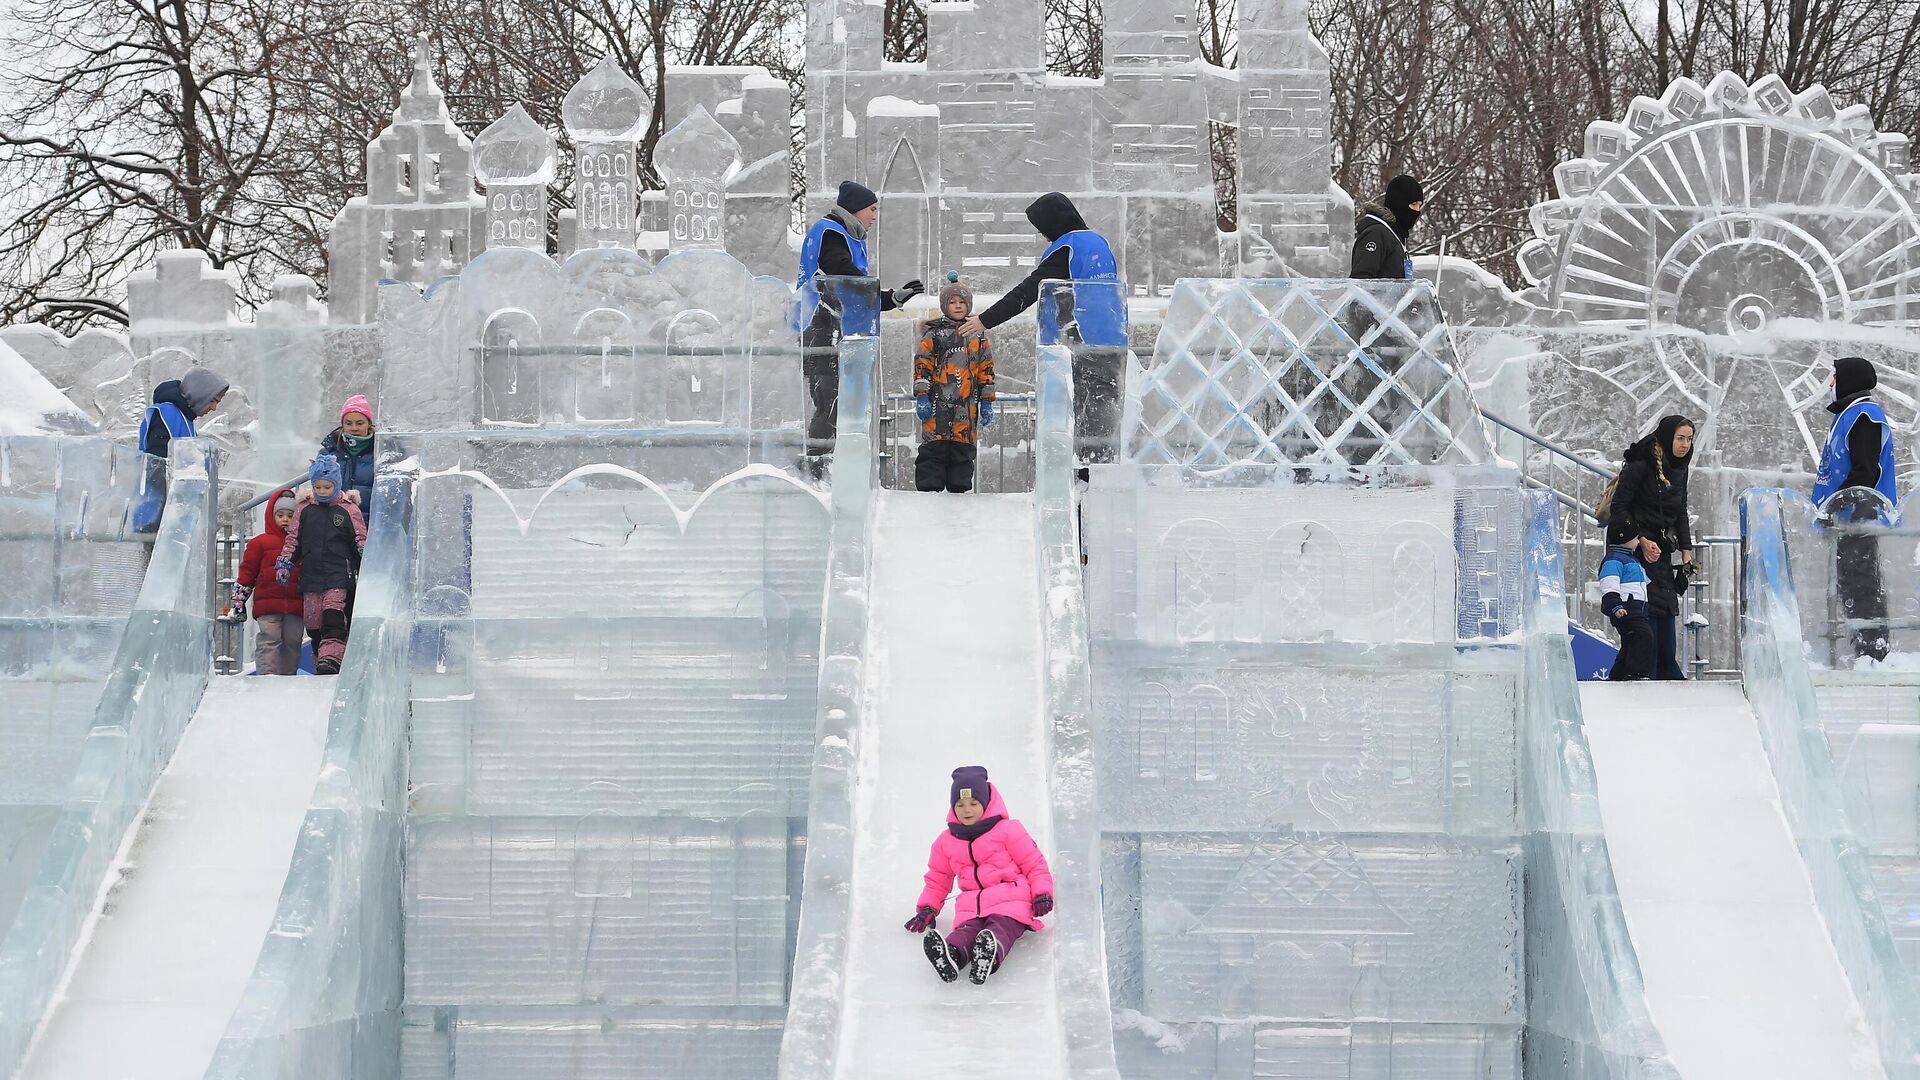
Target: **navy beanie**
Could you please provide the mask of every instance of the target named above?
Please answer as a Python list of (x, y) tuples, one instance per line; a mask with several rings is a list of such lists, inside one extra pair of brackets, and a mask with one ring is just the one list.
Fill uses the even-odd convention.
[(850, 213), (856, 213), (877, 204), (877, 196), (870, 188), (851, 180), (841, 182), (836, 202), (839, 207)]
[(968, 791), (974, 799), (984, 806), (990, 802), (991, 792), (987, 769), (982, 766), (962, 766), (953, 771), (949, 802), (950, 808), (958, 803), (963, 791)]

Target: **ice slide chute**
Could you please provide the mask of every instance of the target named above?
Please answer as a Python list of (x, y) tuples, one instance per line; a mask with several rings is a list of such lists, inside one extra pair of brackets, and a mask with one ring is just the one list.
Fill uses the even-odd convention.
[(249, 976), (270, 923), (321, 760), (335, 679), (225, 677), (212, 681), (154, 790), (126, 855), (126, 869), (103, 891), (93, 926), (20, 1075), (23, 1080), (196, 1080), (203, 1075)]
[(1585, 732), (1592, 753), (1614, 875), (1643, 976), (1648, 1005), (1676, 1068), (1686, 1080), (1885, 1078), (1861, 1010), (1834, 949), (1787, 819), (1755, 718), (1738, 686), (1730, 683), (1588, 684), (1581, 691)]
[[(871, 588), (874, 606), (867, 651), (868, 729), (863, 735), (861, 782), (855, 801), (855, 851), (846, 1010), (835, 1075), (844, 1078), (937, 1074), (961, 1059), (983, 1067), (989, 1075), (1065, 1076), (1064, 1031), (1053, 989), (1054, 952), (1045, 931), (1019, 940), (1006, 966), (983, 987), (940, 983), (902, 922), (912, 912), (932, 839), (943, 826), (949, 771), (958, 764), (985, 764), (1013, 814), (1046, 852), (1052, 839), (1041, 703), (1041, 635), (1033, 512), (1027, 495), (954, 497), (891, 491), (880, 498)], [(955, 913), (949, 904), (938, 925), (949, 930)]]

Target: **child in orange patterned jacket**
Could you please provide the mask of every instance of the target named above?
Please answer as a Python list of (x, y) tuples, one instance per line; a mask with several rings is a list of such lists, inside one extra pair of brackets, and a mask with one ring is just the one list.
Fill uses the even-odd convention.
[(977, 452), (977, 429), (991, 424), (994, 402), (994, 365), (987, 337), (965, 338), (958, 328), (971, 314), (974, 293), (951, 272), (939, 294), (942, 315), (926, 323), (916, 349), (914, 380), (916, 415), (921, 425), (921, 442), (915, 459), (915, 487), (921, 491), (967, 492), (972, 488)]

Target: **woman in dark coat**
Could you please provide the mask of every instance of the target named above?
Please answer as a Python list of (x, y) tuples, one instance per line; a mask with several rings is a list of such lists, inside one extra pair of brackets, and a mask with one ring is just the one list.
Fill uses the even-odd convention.
[(1695, 429), (1693, 422), (1676, 414), (1662, 418), (1654, 432), (1628, 446), (1610, 507), (1609, 526), (1633, 538), (1628, 545), (1638, 550), (1648, 572), (1648, 611), (1655, 637), (1654, 679), (1675, 680), (1685, 679), (1678, 657), (1679, 600), (1694, 570), (1688, 507), (1688, 475)]

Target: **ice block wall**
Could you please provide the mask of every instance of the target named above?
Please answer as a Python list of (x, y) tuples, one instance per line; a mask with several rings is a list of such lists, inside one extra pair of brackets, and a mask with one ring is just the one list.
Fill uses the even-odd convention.
[(1522, 494), (1512, 474), (1466, 469), (1356, 472), (1347, 483), (1297, 482), (1291, 467), (1247, 466), (1210, 473), (1168, 465), (1096, 470), (1085, 505), (1108, 960), (1121, 1073), (1131, 1078), (1518, 1077), (1525, 1008), (1522, 987), (1522, 845), (1516, 807)]
[(651, 448), (643, 437), (571, 433), (541, 437), (419, 436), (399, 440), (419, 470), (415, 503), (417, 621), (405, 853), (402, 1072), (407, 1079), (772, 1076), (780, 1043), (798, 916), (830, 519), (821, 494), (763, 465), (665, 490), (647, 477)]
[(128, 510), (141, 481), (141, 463), (136, 452), (101, 437), (0, 437), (0, 582), (0, 669), (0, 821), (0, 928), (11, 924), (69, 784), (145, 569), (146, 547), (126, 530)]

